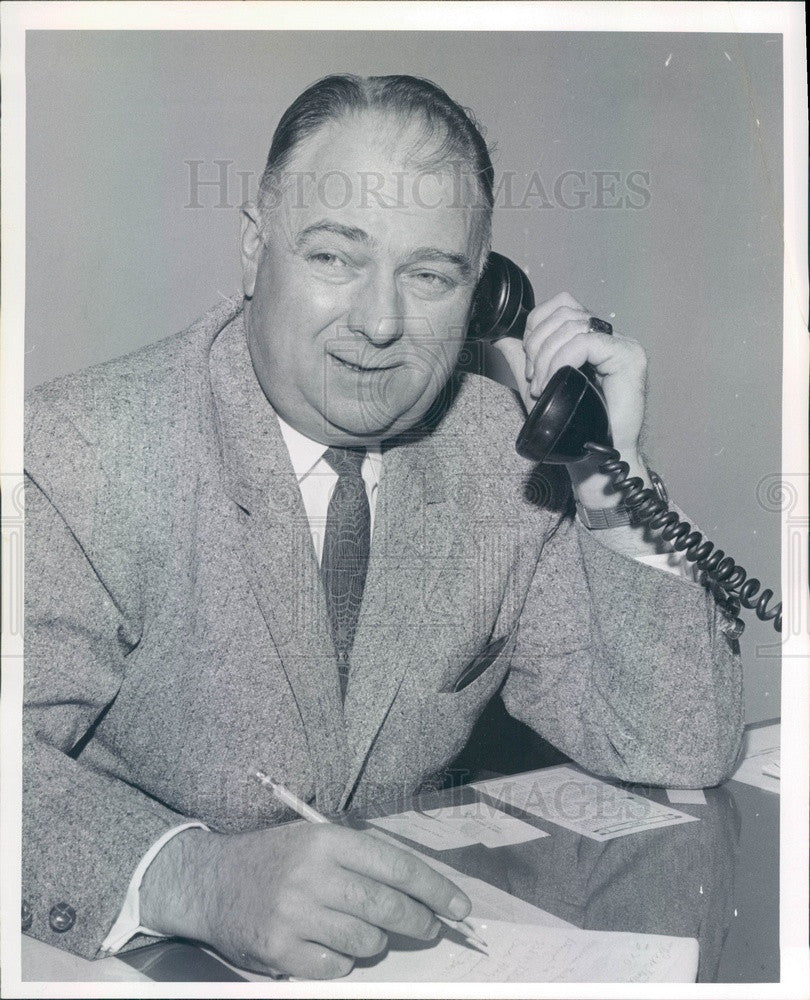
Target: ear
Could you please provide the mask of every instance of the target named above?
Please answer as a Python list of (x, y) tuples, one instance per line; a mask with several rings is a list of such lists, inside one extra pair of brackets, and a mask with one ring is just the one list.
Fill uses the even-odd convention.
[(246, 298), (251, 298), (254, 291), (259, 260), (263, 245), (261, 237), (261, 222), (256, 205), (252, 202), (246, 202), (241, 209), (242, 213), (240, 247), (243, 291)]

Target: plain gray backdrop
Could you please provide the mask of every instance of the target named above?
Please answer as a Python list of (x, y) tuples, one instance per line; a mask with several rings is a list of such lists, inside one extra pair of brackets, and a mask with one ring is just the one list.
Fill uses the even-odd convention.
[[(778, 591), (780, 516), (769, 485), (780, 472), (782, 320), (782, 36), (674, 33), (268, 32), (28, 32), (26, 55), (27, 115), (26, 386), (144, 346), (182, 328), (221, 297), (239, 290), (239, 203), (256, 189), (274, 127), (286, 106), (312, 81), (330, 72), (426, 75), (475, 112), (495, 150), (496, 173), (512, 178), (511, 195), (503, 187), (494, 218), (493, 245), (527, 269), (539, 301), (564, 290), (646, 346), (650, 364), (647, 453), (674, 498), (723, 548)], [(749, 722), (780, 715), (778, 635), (748, 615), (743, 642)]]

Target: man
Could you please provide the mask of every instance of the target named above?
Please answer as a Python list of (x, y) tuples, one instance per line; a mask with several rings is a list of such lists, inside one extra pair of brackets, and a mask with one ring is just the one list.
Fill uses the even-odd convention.
[[(29, 400), (24, 925), (32, 934), (89, 956), (110, 953), (149, 932), (199, 938), (242, 966), (319, 978), (345, 975), (355, 959), (382, 951), (389, 931), (428, 939), (440, 929), (435, 916), (464, 917), (470, 903), (456, 887), (411, 856), (358, 831), (297, 824), (254, 778), (260, 768), (326, 813), (419, 788), (453, 762), (485, 704), (500, 690), (508, 709), (588, 769), (630, 781), (691, 785), (716, 784), (729, 774), (741, 734), (741, 674), (722, 615), (699, 583), (669, 569), (657, 543), (629, 525), (589, 530), (526, 489), (531, 467), (513, 452), (522, 416), (509, 390), (454, 370), (490, 240), (493, 170), (484, 141), (466, 113), (434, 85), (408, 77), (330, 77), (309, 89), (285, 112), (274, 137), (257, 204), (244, 208), (242, 255), (244, 300), (224, 303), (184, 333), (129, 357), (44, 386)], [(644, 399), (644, 354), (635, 341), (593, 332), (588, 311), (562, 294), (532, 311), (523, 343), (504, 347), (528, 405), (559, 366), (592, 362), (601, 377), (616, 445), (636, 475), (650, 481), (638, 450)], [(576, 500), (584, 509), (616, 509), (619, 499), (592, 463), (570, 468)]]

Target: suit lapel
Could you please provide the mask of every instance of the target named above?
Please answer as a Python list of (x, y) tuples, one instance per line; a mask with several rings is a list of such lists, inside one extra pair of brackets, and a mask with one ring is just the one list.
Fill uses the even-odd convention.
[[(446, 620), (436, 602), (439, 592), (446, 594), (449, 588), (437, 586), (442, 575), (452, 571), (452, 557), (457, 544), (458, 519), (455, 498), (447, 494), (448, 481), (439, 458), (429, 440), (394, 448), (384, 453), (382, 477), (378, 493), (373, 541), (365, 592), (352, 653), (345, 712), (350, 755), (349, 776), (343, 792), (341, 808), (348, 804), (376, 737), (408, 672), (417, 666), (438, 635), (443, 648), (450, 640)], [(457, 593), (463, 603), (470, 595)], [(458, 579), (459, 591), (466, 585)]]
[(210, 369), (218, 421), (224, 489), (238, 507), (240, 557), (296, 701), (311, 754), (318, 803), (326, 812), (336, 809), (338, 790), (345, 780), (346, 744), (337, 668), (317, 562), (300, 491), (276, 417), (255, 377), (246, 342), (241, 313), (218, 337), (211, 351)]

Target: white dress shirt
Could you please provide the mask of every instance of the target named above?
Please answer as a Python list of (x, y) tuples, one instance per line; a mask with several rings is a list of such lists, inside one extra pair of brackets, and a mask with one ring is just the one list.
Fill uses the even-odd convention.
[[(287, 447), (302, 497), (318, 562), (321, 561), (328, 507), (337, 482), (337, 474), (323, 457), (329, 447), (308, 438), (278, 418), (282, 435)], [(369, 502), (371, 521), (371, 532), (373, 536), (377, 492), (382, 472), (382, 455), (379, 447), (368, 448), (360, 469)]]

